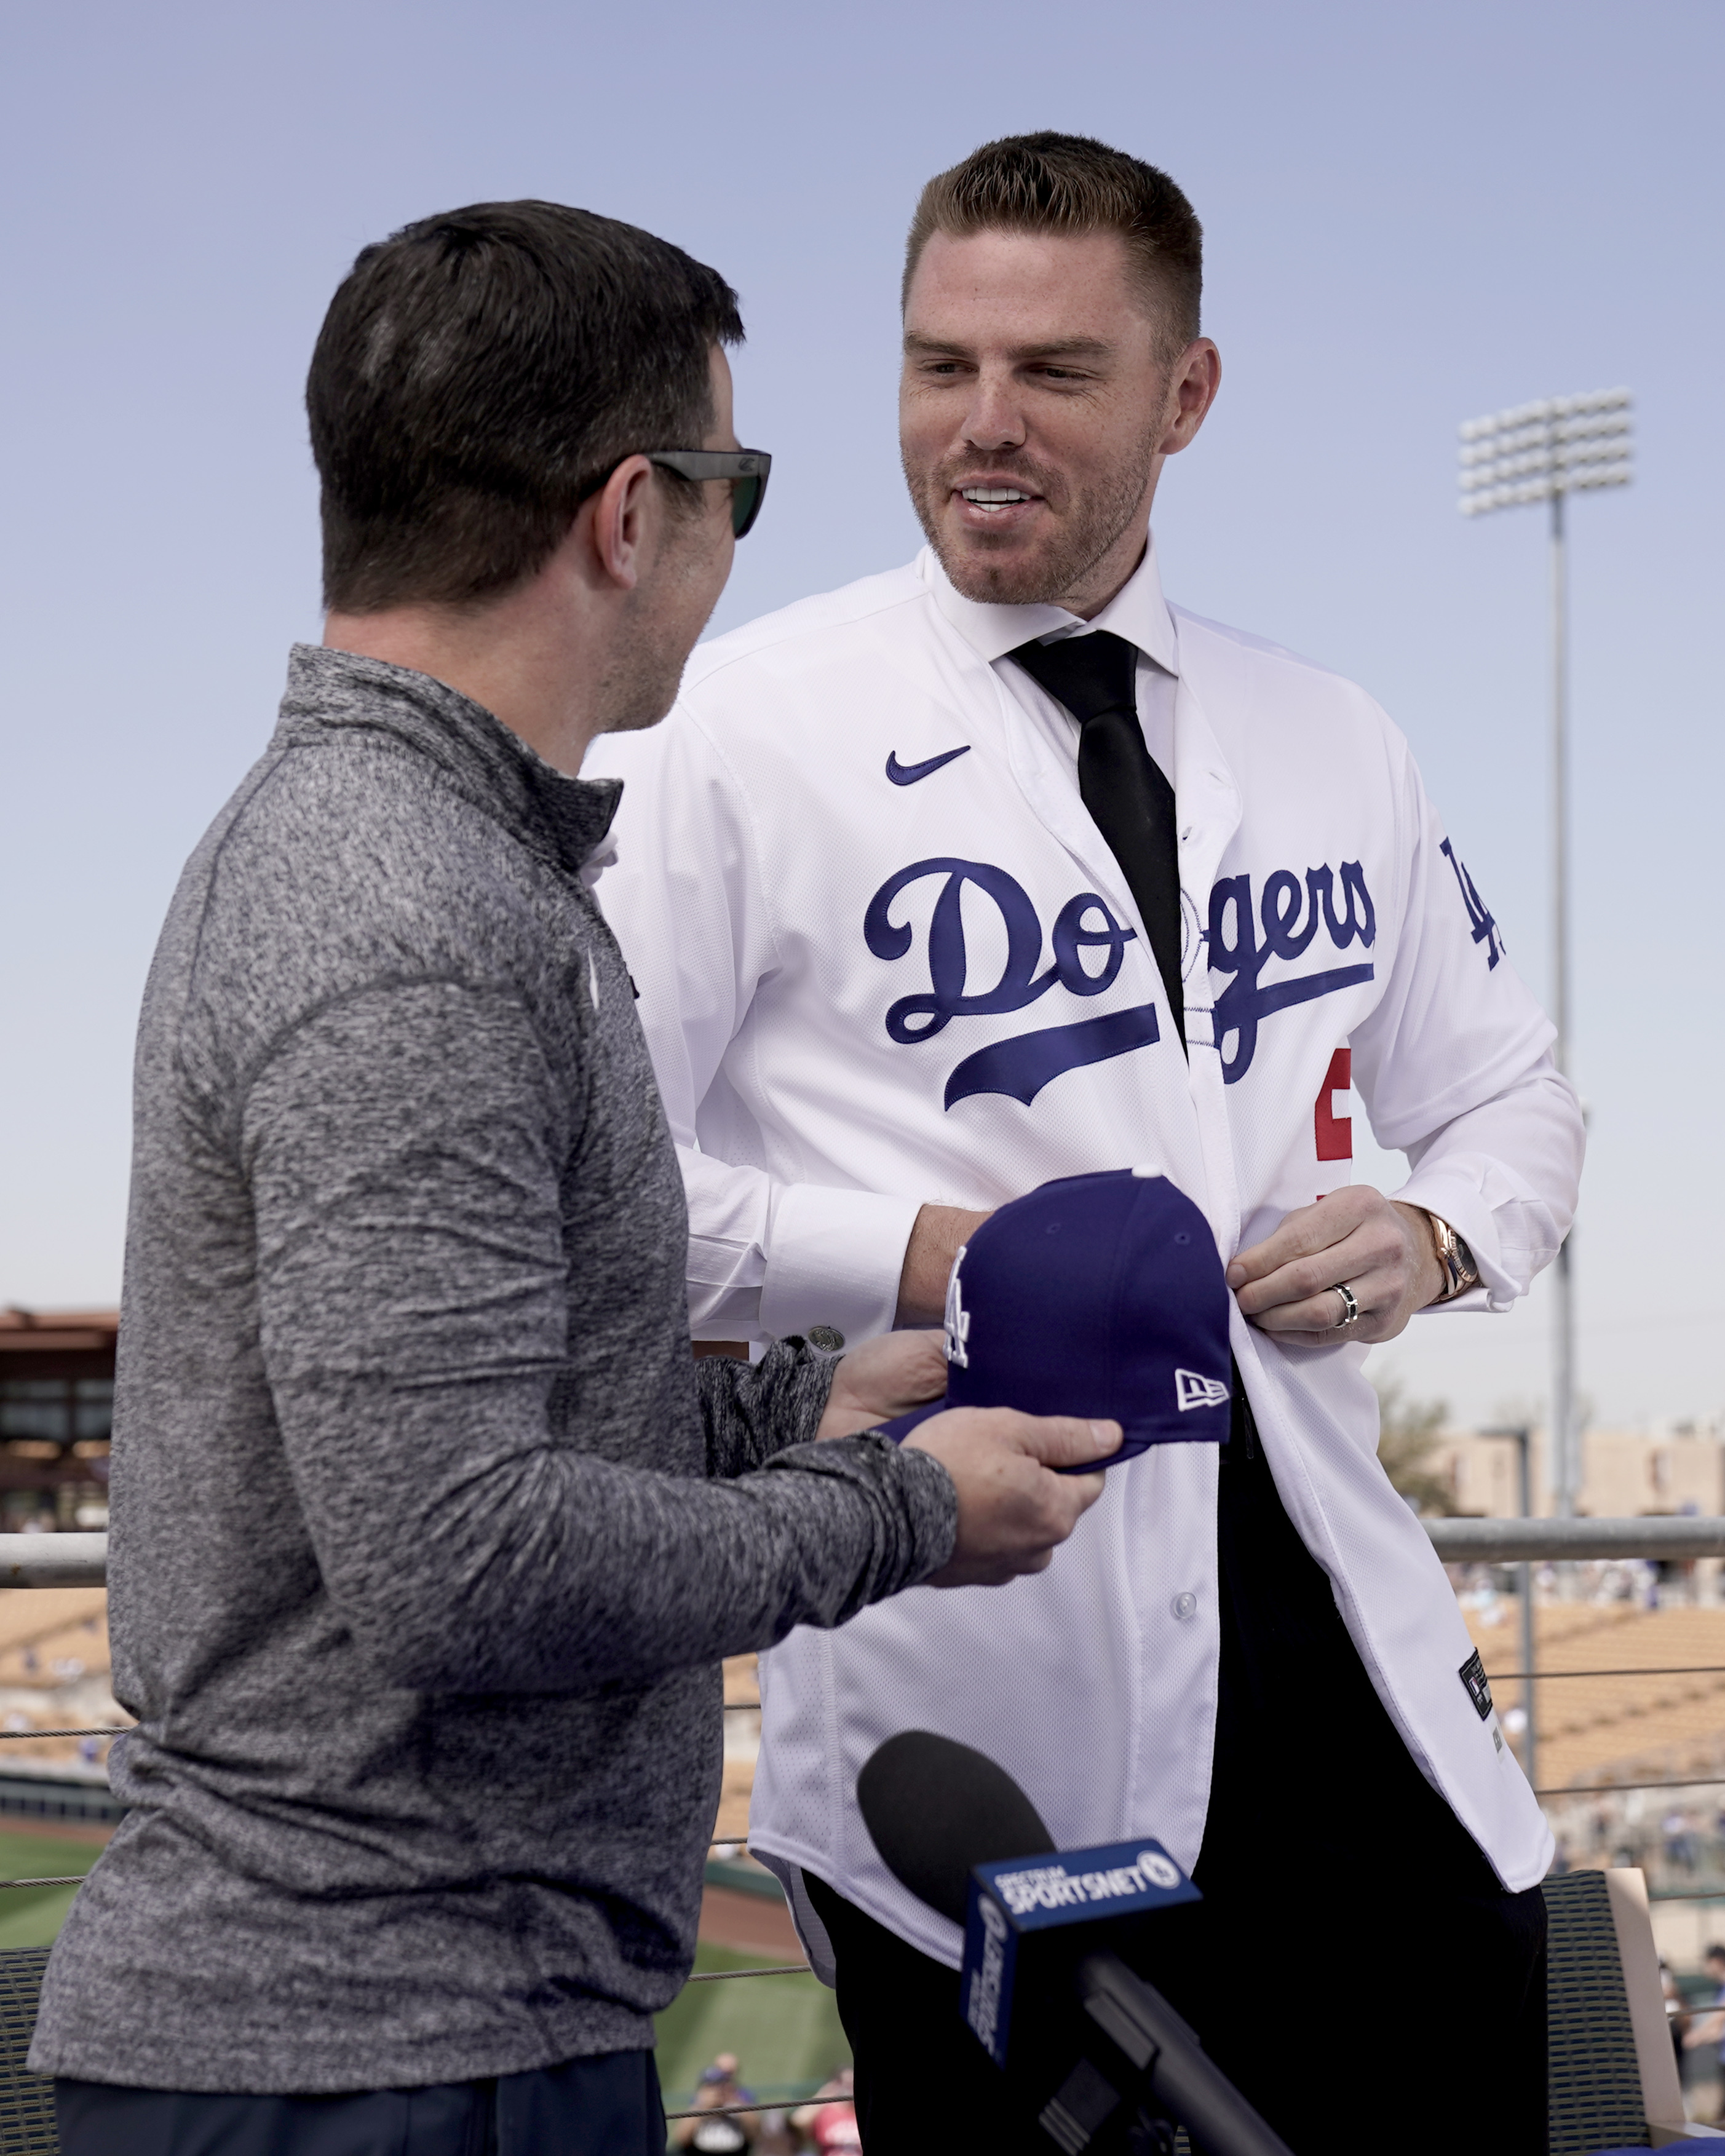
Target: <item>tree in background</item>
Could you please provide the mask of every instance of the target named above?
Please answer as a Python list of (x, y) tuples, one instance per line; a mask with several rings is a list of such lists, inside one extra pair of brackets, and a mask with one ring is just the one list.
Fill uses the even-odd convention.
[(1378, 1399), (1380, 1422), (1378, 1455), (1395, 1490), (1421, 1515), (1447, 1516), (1453, 1507), (1453, 1495), (1446, 1479), (1433, 1468), (1430, 1460), (1449, 1414), (1448, 1404), (1443, 1401), (1404, 1402), (1401, 1381), (1389, 1378), (1373, 1381)]

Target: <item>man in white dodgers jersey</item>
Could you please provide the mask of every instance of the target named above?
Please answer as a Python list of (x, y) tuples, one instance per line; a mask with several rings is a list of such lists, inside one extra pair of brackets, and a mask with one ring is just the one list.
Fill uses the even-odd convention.
[[(1421, 1311), (1507, 1311), (1554, 1254), (1571, 1221), (1584, 1142), (1576, 1100), (1551, 1060), (1551, 1037), (1391, 722), (1360, 689), (1286, 652), (1167, 606), (1148, 527), (1162, 460), (1192, 441), (1216, 393), (1220, 362), (1199, 327), (1201, 232), (1179, 188), (1157, 170), (1086, 139), (1044, 134), (989, 144), (924, 190), (907, 249), (901, 428), (906, 479), (930, 546), (912, 564), (790, 608), (697, 649), (676, 711), (656, 734), (603, 742), (589, 767), (625, 777), (618, 863), (599, 892), (628, 955), (691, 1200), (691, 1313), (697, 1337), (826, 1342), (938, 1320), (953, 1256), (988, 1210), (1051, 1178), (1150, 1163), (1200, 1206), (1228, 1266), (1236, 1398), (1227, 1445), (1164, 1444), (1110, 1471), (1107, 1491), (1049, 1570), (988, 1597), (912, 1591), (833, 1635), (798, 1630), (762, 1662), (763, 1739), (750, 1842), (781, 1876), (852, 2036), (865, 2144), (891, 2155), (1021, 2134), (956, 2009), (959, 1934), (886, 1871), (855, 1810), (856, 1774), (887, 1735), (922, 1727), (978, 1746), (1012, 1772), (1066, 1848), (1155, 1835), (1205, 1891), (1153, 1974), (1292, 2147), (1363, 2148), (1384, 2123), (1378, 2073), (1421, 2087), (1407, 2149), (1447, 2147), (1490, 2119), (1496, 2150), (1543, 2148), (1542, 1878), (1552, 1847), (1429, 1539), (1380, 1470), (1364, 1353)], [(1348, 1184), (1349, 1082), (1412, 1173), (1394, 1198)], [(1298, 1977), (1262, 2015), (1234, 2005), (1267, 1934)]]

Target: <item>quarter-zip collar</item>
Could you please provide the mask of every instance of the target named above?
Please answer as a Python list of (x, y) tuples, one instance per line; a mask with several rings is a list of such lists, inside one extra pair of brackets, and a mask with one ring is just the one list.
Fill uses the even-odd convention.
[(621, 780), (572, 778), (557, 771), (485, 708), (435, 677), (388, 662), (324, 646), (294, 645), (274, 746), (300, 749), (342, 735), (367, 736), (432, 762), (461, 797), (501, 823), (532, 850), (565, 870), (577, 874), (604, 845), (623, 792)]

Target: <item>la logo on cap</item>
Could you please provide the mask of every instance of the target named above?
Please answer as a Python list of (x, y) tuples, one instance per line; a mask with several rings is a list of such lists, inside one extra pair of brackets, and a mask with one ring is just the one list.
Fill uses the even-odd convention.
[(966, 1344), (969, 1329), (969, 1318), (963, 1308), (959, 1275), (968, 1246), (964, 1245), (958, 1249), (949, 1278), (945, 1306), (945, 1356), (949, 1365), (967, 1366), (968, 1359)]

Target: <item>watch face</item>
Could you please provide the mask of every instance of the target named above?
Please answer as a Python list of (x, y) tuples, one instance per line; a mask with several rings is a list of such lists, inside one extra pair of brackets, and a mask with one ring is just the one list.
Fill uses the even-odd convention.
[(1446, 1221), (1434, 1214), (1427, 1215), (1431, 1222), (1436, 1254), (1445, 1284), (1439, 1301), (1450, 1300), (1478, 1284), (1479, 1273), (1468, 1245)]

